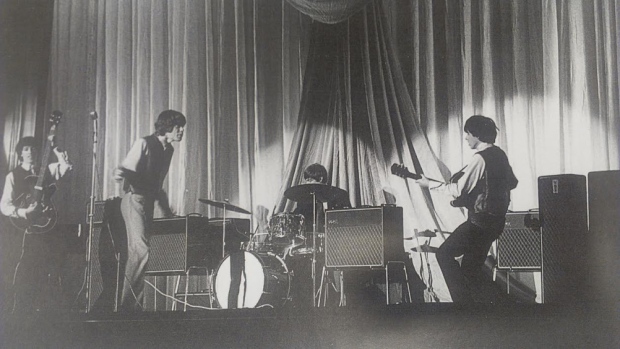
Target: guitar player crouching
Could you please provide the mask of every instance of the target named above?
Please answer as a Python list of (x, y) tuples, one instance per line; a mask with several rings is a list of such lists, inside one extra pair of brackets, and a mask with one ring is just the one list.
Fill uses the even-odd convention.
[(59, 150), (54, 144), (53, 136), (47, 140), (46, 151), (52, 150), (58, 161), (50, 164), (38, 163), (39, 147), (34, 137), (23, 137), (18, 143), (15, 149), (19, 165), (7, 174), (0, 204), (2, 214), (9, 217), (14, 225), (24, 231), (24, 236), (22, 242), (20, 259), (15, 268), (13, 283), (13, 312), (32, 312), (46, 307), (46, 300), (44, 293), (51, 277), (55, 276), (54, 263), (50, 260), (54, 252), (47, 242), (48, 232), (53, 229), (56, 222), (57, 213), (49, 200), (55, 182), (73, 168), (68, 159), (67, 153)]

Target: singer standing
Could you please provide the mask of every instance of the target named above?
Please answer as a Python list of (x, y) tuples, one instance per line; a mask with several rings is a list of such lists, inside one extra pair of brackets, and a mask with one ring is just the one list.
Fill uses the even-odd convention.
[(121, 204), (121, 209), (127, 230), (127, 257), (120, 309), (124, 311), (138, 311), (142, 310), (144, 278), (149, 255), (149, 234), (153, 219), (155, 205), (159, 205), (166, 216), (172, 216), (168, 203), (167, 196), (162, 188), (164, 180), (168, 172), (174, 150), (171, 142), (178, 142), (182, 140), (187, 118), (181, 113), (173, 110), (167, 110), (160, 113), (155, 124), (156, 131), (151, 135), (141, 138), (135, 142), (124, 160), (114, 171), (114, 178), (118, 181), (124, 181), (123, 188), (125, 192)]

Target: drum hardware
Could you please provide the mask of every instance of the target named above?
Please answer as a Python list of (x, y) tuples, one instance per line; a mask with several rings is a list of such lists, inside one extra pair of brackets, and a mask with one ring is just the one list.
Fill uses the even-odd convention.
[(317, 299), (315, 291), (317, 290), (316, 285), (317, 278), (316, 274), (317, 234), (317, 214), (316, 209), (317, 203), (320, 203), (341, 200), (347, 196), (347, 192), (342, 189), (324, 184), (318, 183), (308, 183), (291, 187), (286, 190), (284, 196), (288, 199), (300, 203), (312, 203), (313, 209), (313, 221), (312, 240), (313, 244), (312, 253), (312, 272), (313, 302), (313, 306), (318, 306)]
[(291, 187), (285, 191), (284, 196), (288, 199), (300, 203), (307, 203), (328, 202), (341, 200), (347, 197), (347, 192), (340, 188), (318, 183), (308, 183)]
[(225, 254), (225, 249), (226, 241), (225, 243), (227, 219), (226, 218), (226, 213), (228, 210), (231, 211), (246, 214), (251, 214), (251, 212), (237, 206), (230, 204), (227, 199), (223, 202), (206, 199), (199, 199), (200, 202), (219, 208), (223, 209), (222, 228), (222, 258), (225, 258), (226, 252)]
[(436, 232), (427, 229), (423, 231), (415, 231), (415, 236), (418, 237), (436, 237)]
[(431, 253), (438, 253), (436, 252), (440, 249), (437, 247), (436, 247), (428, 245), (424, 244), (426, 245), (420, 245), (420, 248), (415, 247), (410, 249), (414, 252)]
[(214, 292), (217, 303), (222, 309), (271, 307), (284, 305), (289, 299), (291, 282), (289, 271), (284, 261), (278, 255), (271, 253), (261, 254), (245, 251), (240, 251), (229, 255), (221, 262), (214, 276)]
[(344, 272), (339, 270), (332, 269), (331, 271), (334, 276), (336, 275), (335, 273), (339, 272), (338, 281), (334, 280), (334, 277), (330, 276), (330, 270), (324, 265), (322, 269), (321, 281), (321, 285), (318, 290), (316, 296), (317, 300), (317, 307), (321, 307), (321, 299), (323, 299), (323, 307), (327, 306), (327, 301), (329, 293), (329, 285), (335, 290), (333, 291), (339, 292), (340, 296), (339, 302), (338, 306), (346, 306), (346, 296), (344, 292)]

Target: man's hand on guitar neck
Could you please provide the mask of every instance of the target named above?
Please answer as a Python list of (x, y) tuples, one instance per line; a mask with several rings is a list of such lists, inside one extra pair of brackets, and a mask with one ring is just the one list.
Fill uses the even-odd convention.
[(414, 181), (418, 184), (418, 185), (424, 188), (429, 188), (430, 186), (430, 181), (427, 177), (422, 174), (421, 173), (421, 178)]

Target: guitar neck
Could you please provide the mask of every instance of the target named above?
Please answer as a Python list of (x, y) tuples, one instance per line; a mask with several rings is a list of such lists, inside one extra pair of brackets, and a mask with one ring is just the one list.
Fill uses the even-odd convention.
[(404, 174), (406, 178), (415, 179), (413, 180), (418, 180), (422, 178), (422, 176), (418, 174), (409, 172)]
[[(405, 174), (406, 177), (411, 179), (418, 180), (422, 178), (422, 176), (418, 174), (409, 172)], [(428, 180), (434, 182), (440, 183), (444, 183), (444, 182), (431, 178), (429, 178), (427, 177)]]
[(43, 186), (44, 181), (47, 168), (49, 164), (49, 160), (52, 146), (52, 140), (55, 134), (56, 125), (53, 125), (50, 130), (45, 146), (42, 156), (42, 160), (40, 166), (36, 184), (34, 189), (40, 190)]

